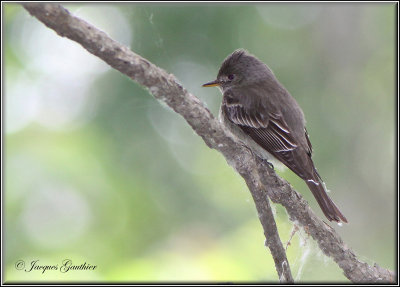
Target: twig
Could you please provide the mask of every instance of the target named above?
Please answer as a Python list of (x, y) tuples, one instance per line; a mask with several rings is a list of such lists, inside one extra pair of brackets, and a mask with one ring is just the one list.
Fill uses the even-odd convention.
[(285, 251), (287, 251), (287, 248), (291, 245), (291, 241), (296, 232), (300, 229), (298, 227), (295, 223), (293, 226), (293, 227), (290, 237), (286, 244)]
[[(263, 161), (252, 154), (232, 137), (228, 131), (219, 123), (197, 98), (186, 91), (177, 81), (175, 77), (134, 53), (124, 46), (113, 40), (100, 30), (84, 21), (72, 15), (60, 5), (45, 3), (27, 3), (23, 5), (30, 13), (56, 32), (61, 36), (66, 37), (80, 43), (83, 47), (138, 83), (148, 88), (155, 98), (163, 101), (184, 118), (209, 147), (217, 150), (223, 154), (227, 161), (245, 180), (252, 194), (265, 234), (269, 234), (271, 228), (275, 223), (270, 213), (267, 193), (273, 202), (283, 205), (289, 214), (290, 219), (307, 230), (319, 246), (325, 255), (332, 257), (337, 264), (342, 268), (346, 277), (354, 282), (394, 283), (398, 279), (393, 271), (382, 268), (377, 265), (371, 266), (357, 259), (353, 251), (347, 247), (335, 230), (321, 220), (312, 212), (307, 203), (287, 182), (276, 175)], [(279, 244), (275, 238), (267, 236), (267, 243), (274, 257), (285, 266), (289, 267), (282, 244), (278, 237)], [(282, 268), (276, 267), (280, 277), (287, 281), (292, 281), (289, 268)]]

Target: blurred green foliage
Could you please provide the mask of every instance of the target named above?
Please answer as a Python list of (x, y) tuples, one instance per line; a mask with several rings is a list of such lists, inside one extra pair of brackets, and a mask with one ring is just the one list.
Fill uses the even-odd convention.
[[(4, 164), (4, 222), (5, 279), (8, 283), (18, 281), (166, 281), (277, 282), (278, 278), (250, 195), (243, 181), (216, 151), (210, 150), (181, 117), (154, 99), (142, 88), (69, 40), (58, 36), (16, 4), (4, 4), (3, 40), (4, 48), (5, 157)], [(349, 224), (337, 228), (345, 241), (362, 260), (389, 268), (395, 268), (395, 64), (395, 4), (260, 4), (254, 5), (196, 3), (192, 4), (66, 4), (71, 12), (102, 29), (112, 37), (176, 76), (188, 90), (203, 100), (213, 113), (217, 114), (221, 96), (217, 89), (202, 89), (201, 84), (214, 79), (222, 60), (236, 48), (245, 48), (267, 63), (303, 108), (314, 149), (314, 159), (320, 173), (332, 191), (331, 195), (349, 220)], [(287, 251), (294, 278), (299, 282), (348, 281), (334, 262), (322, 254), (311, 237), (302, 231), (295, 234)], [(67, 257), (79, 265), (85, 262), (98, 266), (95, 271), (47, 272), (17, 270), (15, 264), (23, 259), (28, 267), (33, 259), (44, 265), (60, 264)], [(278, 170), (310, 203), (314, 211), (323, 216), (305, 184), (288, 170)], [(282, 206), (275, 206), (277, 223), (283, 243), (289, 241), (293, 228)]]

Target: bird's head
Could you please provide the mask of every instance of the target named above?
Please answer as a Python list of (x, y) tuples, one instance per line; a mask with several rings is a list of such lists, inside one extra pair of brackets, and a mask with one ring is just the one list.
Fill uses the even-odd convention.
[(233, 87), (237, 87), (244, 86), (256, 83), (258, 81), (265, 80), (269, 75), (273, 75), (271, 70), (262, 62), (254, 56), (242, 49), (236, 50), (225, 59), (220, 67), (217, 79), (211, 82), (204, 84), (203, 87), (211, 87), (216, 86), (220, 87), (222, 91), (228, 90)]

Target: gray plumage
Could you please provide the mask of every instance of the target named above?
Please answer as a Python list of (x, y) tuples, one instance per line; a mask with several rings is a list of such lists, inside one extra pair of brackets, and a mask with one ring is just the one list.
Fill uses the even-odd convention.
[(231, 132), (252, 149), (255, 153), (264, 158), (276, 158), (288, 167), (306, 182), (320, 206), (326, 217), (330, 220), (347, 222), (347, 220), (326, 193), (325, 185), (318, 173), (311, 158), (312, 148), (305, 126), (304, 114), (296, 101), (284, 87), (278, 81), (268, 66), (244, 50), (236, 50), (223, 61), (216, 80), (202, 86), (219, 86), (223, 94), (223, 98), (220, 113), (221, 120)]

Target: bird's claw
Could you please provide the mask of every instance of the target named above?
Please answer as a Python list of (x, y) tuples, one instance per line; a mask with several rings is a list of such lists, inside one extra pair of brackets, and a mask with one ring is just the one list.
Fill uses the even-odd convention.
[(269, 168), (273, 170), (274, 170), (274, 165), (266, 159), (263, 159), (263, 162), (267, 165), (268, 165)]

